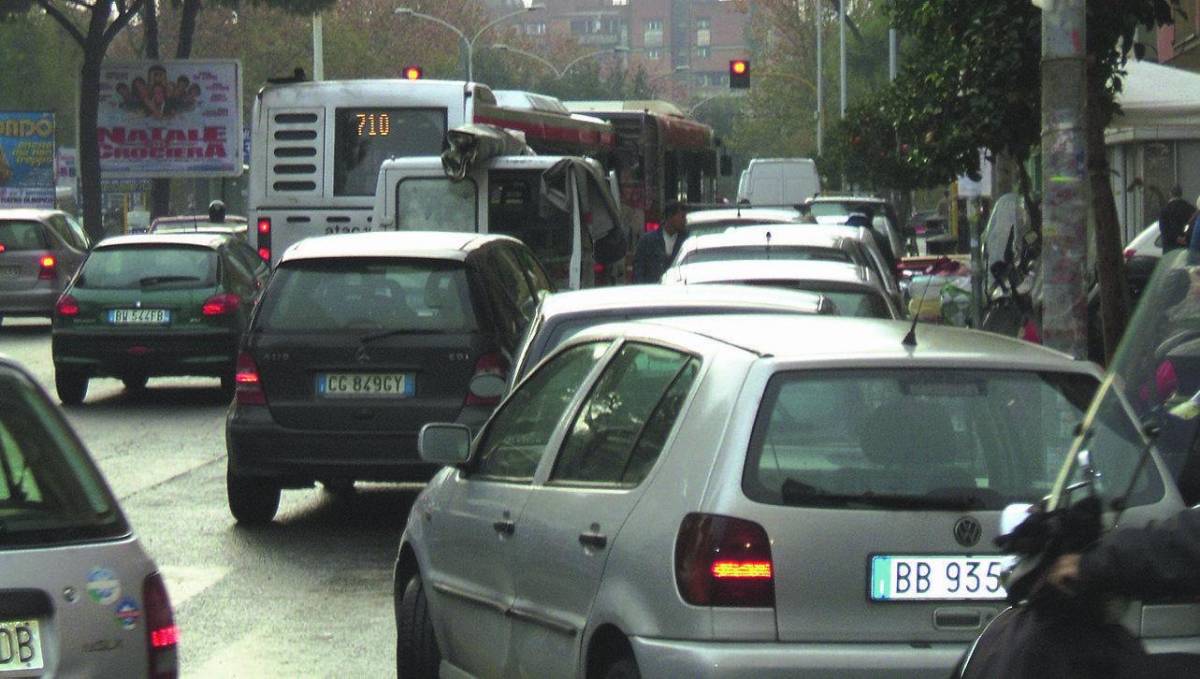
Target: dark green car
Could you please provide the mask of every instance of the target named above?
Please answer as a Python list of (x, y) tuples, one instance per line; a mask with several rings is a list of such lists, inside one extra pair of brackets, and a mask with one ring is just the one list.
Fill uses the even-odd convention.
[(121, 379), (127, 389), (142, 389), (151, 376), (208, 376), (220, 378), (222, 388), (232, 393), (238, 343), (269, 270), (248, 245), (233, 236), (212, 234), (172, 234), (112, 237), (97, 245), (58, 301), (53, 319), (52, 346), (57, 394), (64, 404), (73, 405), (83, 401), (90, 377), (113, 377)]

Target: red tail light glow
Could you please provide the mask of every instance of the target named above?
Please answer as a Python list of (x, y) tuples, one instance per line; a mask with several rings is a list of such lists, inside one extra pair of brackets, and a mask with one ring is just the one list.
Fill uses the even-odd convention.
[(257, 227), (258, 233), (263, 235), (270, 234), (271, 230), (271, 220), (268, 218), (260, 218), (257, 223)]
[(149, 645), (149, 676), (155, 679), (176, 679), (178, 672), (177, 646), (179, 638), (179, 632), (173, 617), (173, 613), (166, 587), (161, 575), (156, 572), (146, 577), (143, 584), (143, 599), (145, 618), (145, 624)]
[(257, 219), (257, 252), (261, 259), (270, 263), (272, 253), (271, 246), (271, 239), (272, 225), (270, 217), (261, 217)]
[(1137, 253), (1136, 248), (1126, 248), (1123, 252), (1123, 257), (1127, 262), (1133, 258)]
[(209, 298), (203, 304), (201, 309), (203, 316), (221, 316), (232, 312), (236, 310), (240, 307), (241, 301), (238, 296), (230, 293), (222, 293)]
[(242, 351), (237, 358), (235, 378), (235, 402), (240, 405), (267, 405), (266, 396), (261, 384), (258, 368), (252, 356), (248, 353)]
[[(503, 378), (507, 377), (508, 363), (501, 353), (493, 352), (481, 355), (476, 364), (472, 380), (482, 375), (493, 375)], [(466, 406), (493, 406), (499, 404), (501, 396), (485, 396), (477, 395), (469, 389), (464, 404)]]
[(57, 300), (55, 311), (59, 317), (70, 318), (76, 317), (80, 312), (80, 307), (78, 303), (72, 296), (64, 294)]
[(271, 252), (269, 248), (263, 247), (258, 248), (258, 256), (265, 261), (270, 261), (271, 256)]
[(677, 586), (681, 596), (687, 603), (698, 606), (741, 607), (771, 607), (775, 606), (774, 585), (774, 570), (769, 537), (758, 523), (726, 516), (694, 513), (686, 516), (680, 526), (675, 545), (675, 573)]
[(648, 221), (644, 225), (644, 232), (648, 233), (658, 231), (660, 227), (660, 222)]
[(50, 254), (39, 258), (39, 263), (41, 267), (38, 278), (44, 280), (49, 280), (57, 277), (56, 258)]
[(2, 253), (6, 250), (6, 246), (2, 243), (0, 243), (0, 253)]

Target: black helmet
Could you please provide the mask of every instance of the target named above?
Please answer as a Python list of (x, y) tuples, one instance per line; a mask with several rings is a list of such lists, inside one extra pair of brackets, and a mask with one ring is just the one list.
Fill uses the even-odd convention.
[(225, 220), (226, 212), (225, 204), (220, 200), (214, 200), (209, 203), (208, 210), (209, 220), (212, 222), (222, 222)]

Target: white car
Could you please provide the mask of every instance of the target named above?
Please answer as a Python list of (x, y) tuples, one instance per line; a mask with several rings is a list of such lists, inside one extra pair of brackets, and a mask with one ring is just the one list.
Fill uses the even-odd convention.
[[(1050, 491), (1083, 410), (1100, 382), (1096, 366), (1041, 347), (989, 333), (936, 326), (918, 326), (915, 346), (905, 341), (907, 322), (779, 315), (675, 318), (595, 327), (566, 341), (515, 388), (472, 444), (466, 427), (430, 423), (421, 432), (421, 454), (446, 465), (415, 501), (402, 536), (395, 574), (399, 675), (405, 676), (554, 677), (946, 677), (971, 640), (1006, 604), (999, 572), (1011, 561), (993, 546), (1003, 509), (1011, 503), (1037, 501)], [(1133, 524), (1180, 510), (1183, 504), (1156, 458), (1125, 519)], [(1147, 605), (1140, 612), (1164, 623), (1144, 629), (1147, 636), (1173, 636), (1183, 628), (1166, 622), (1169, 607)], [(1126, 479), (1138, 456), (1105, 457), (1104, 475)], [(1185, 605), (1177, 620), (1196, 615), (1199, 606)]]
[(723, 232), (729, 228), (751, 225), (799, 223), (801, 216), (798, 210), (787, 208), (768, 208), (734, 207), (689, 211), (686, 217), (688, 232), (692, 236)]

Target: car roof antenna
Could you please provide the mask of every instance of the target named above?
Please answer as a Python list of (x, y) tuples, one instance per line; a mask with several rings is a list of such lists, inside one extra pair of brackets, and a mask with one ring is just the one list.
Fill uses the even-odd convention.
[(908, 347), (916, 347), (918, 343), (915, 332), (918, 323), (920, 319), (922, 308), (929, 288), (935, 275), (930, 271), (923, 290), (919, 299), (912, 323), (906, 335), (902, 340), (902, 345)]

